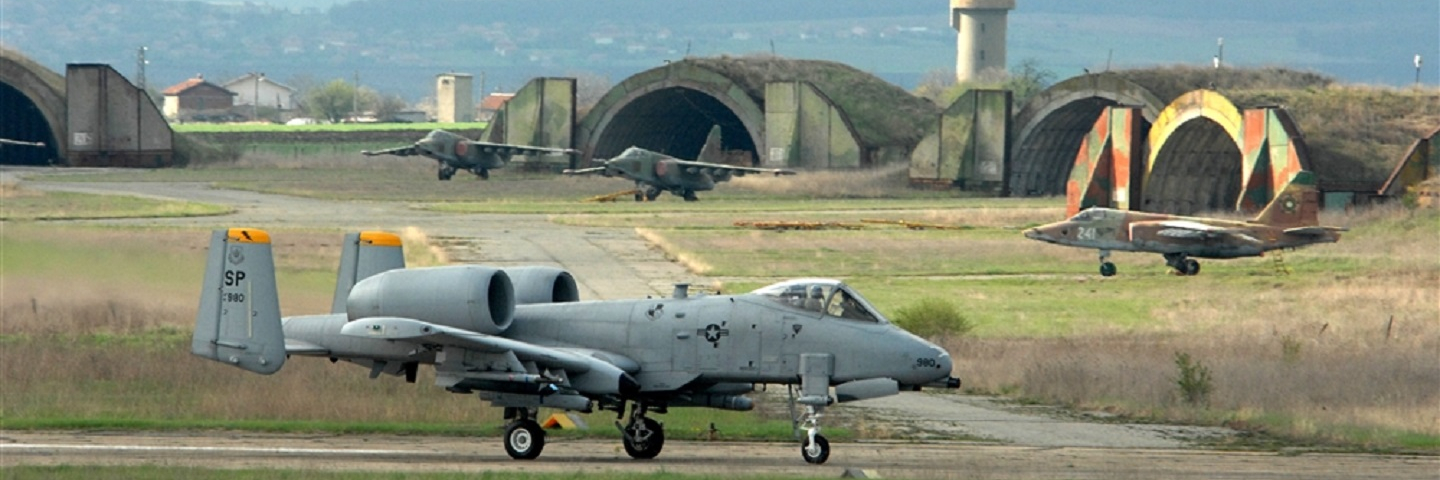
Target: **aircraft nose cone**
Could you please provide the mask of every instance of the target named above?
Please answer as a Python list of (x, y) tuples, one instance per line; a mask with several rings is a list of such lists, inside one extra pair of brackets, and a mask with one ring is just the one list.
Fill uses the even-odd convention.
[(1041, 235), (1040, 230), (1036, 228), (1032, 228), (1024, 231), (1024, 236), (1029, 239), (1038, 239)]

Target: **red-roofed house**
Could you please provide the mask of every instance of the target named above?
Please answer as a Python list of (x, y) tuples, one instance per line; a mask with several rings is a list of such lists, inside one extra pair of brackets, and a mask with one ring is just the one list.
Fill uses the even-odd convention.
[(201, 74), (193, 78), (167, 88), (163, 91), (164, 101), (162, 112), (167, 119), (186, 121), (191, 120), (208, 120), (215, 117), (225, 117), (229, 115), (236, 94), (220, 86), (205, 80)]
[(475, 117), (477, 121), (491, 121), (498, 111), (504, 108), (505, 103), (514, 97), (515, 93), (492, 93), (483, 98), (477, 108), (477, 113)]

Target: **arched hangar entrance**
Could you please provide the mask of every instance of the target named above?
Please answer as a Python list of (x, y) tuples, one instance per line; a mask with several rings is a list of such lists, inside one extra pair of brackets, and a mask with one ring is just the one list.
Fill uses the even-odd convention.
[(712, 126), (721, 126), (722, 150), (747, 152), (752, 165), (760, 162), (764, 135), (763, 85), (759, 91), (749, 90), (726, 76), (688, 60), (672, 63), (631, 76), (610, 90), (582, 120), (576, 137), (587, 158), (610, 158), (632, 145), (691, 160), (697, 156)]
[(1073, 77), (1056, 84), (1028, 100), (1017, 115), (1014, 124), (1019, 134), (1013, 138), (1008, 194), (1015, 196), (1063, 195), (1079, 147), (1105, 108), (1117, 105), (1139, 106), (1145, 120), (1153, 122), (1165, 104), (1149, 90), (1114, 73), (1106, 72)]
[(633, 145), (683, 158), (695, 158), (713, 126), (719, 126), (728, 163), (814, 169), (868, 167), (906, 159), (939, 111), (938, 107), (868, 73), (834, 62), (761, 56), (688, 58), (635, 74), (611, 89), (582, 119), (576, 131), (576, 144), (587, 159), (608, 158)]
[(54, 163), (65, 157), (63, 150), (65, 101), (63, 96), (64, 78), (11, 50), (0, 50), (0, 113), (0, 138), (31, 143), (44, 143), (43, 147), (12, 145), (0, 145), (0, 164), (13, 165), (45, 165)]
[(1138, 210), (1178, 214), (1190, 214), (1203, 211), (1233, 210), (1244, 187), (1242, 143), (1243, 119), (1238, 109), (1224, 96), (1209, 90), (1196, 90), (1183, 95), (1165, 108), (1152, 127), (1148, 135), (1149, 152), (1142, 201)]
[(616, 155), (628, 147), (637, 146), (680, 158), (693, 159), (697, 157), (710, 130), (717, 125), (721, 127), (722, 151), (747, 151), (752, 164), (758, 163), (759, 158), (755, 135), (743, 119), (735, 113), (736, 102), (716, 97), (702, 85), (693, 82), (677, 81), (657, 90), (644, 92), (618, 104), (618, 108), (586, 148), (594, 158), (608, 158)]

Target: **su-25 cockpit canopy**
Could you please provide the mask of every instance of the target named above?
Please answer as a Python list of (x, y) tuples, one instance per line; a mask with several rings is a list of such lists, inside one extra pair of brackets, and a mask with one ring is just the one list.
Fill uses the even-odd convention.
[(829, 316), (852, 320), (880, 323), (890, 323), (867, 300), (852, 288), (837, 280), (812, 278), (792, 280), (774, 284), (752, 291), (752, 294), (761, 296), (788, 307), (810, 311)]

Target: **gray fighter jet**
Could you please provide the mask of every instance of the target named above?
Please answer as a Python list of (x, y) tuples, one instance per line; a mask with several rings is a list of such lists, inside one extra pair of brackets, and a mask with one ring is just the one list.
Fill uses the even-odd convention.
[(489, 170), (501, 168), (515, 155), (542, 155), (576, 154), (578, 150), (482, 142), (470, 140), (457, 134), (437, 129), (430, 132), (423, 138), (412, 145), (376, 151), (361, 151), (365, 156), (384, 155), (407, 156), (420, 155), (436, 160), (439, 164), (438, 180), (450, 180), (458, 170), (468, 170), (483, 179), (488, 179)]
[(420, 364), (435, 367), (437, 385), (453, 393), (474, 394), (503, 410), (507, 423), (503, 444), (512, 459), (535, 459), (542, 451), (546, 437), (537, 420), (539, 407), (586, 412), (598, 409), (615, 412), (625, 451), (635, 459), (655, 458), (665, 443), (664, 426), (650, 416), (680, 406), (750, 411), (753, 401), (744, 395), (760, 383), (789, 385), (791, 406), (804, 405), (804, 413), (795, 419), (805, 461), (816, 464), (827, 461), (831, 448), (819, 429), (822, 411), (833, 403), (886, 396), (923, 387), (958, 388), (949, 352), (892, 324), (855, 290), (836, 280), (808, 279), (783, 282), (740, 295), (690, 295), (683, 284), (668, 298), (579, 302), (575, 279), (565, 270), (551, 267), (496, 268), (468, 265), (406, 269), (397, 236), (383, 232), (357, 232), (345, 236), (332, 313), (280, 318), (269, 235), (263, 230), (238, 228), (213, 232), (192, 346), (193, 354), (262, 374), (276, 373), (291, 354), (342, 360), (368, 368), (372, 379), (386, 373), (414, 382)]
[(667, 191), (688, 201), (697, 201), (696, 192), (714, 190), (716, 183), (749, 174), (795, 175), (795, 171), (784, 169), (743, 167), (706, 160), (720, 158), (720, 126), (712, 129), (702, 149), (698, 160), (685, 160), (637, 147), (629, 147), (618, 156), (604, 161), (603, 165), (584, 169), (564, 170), (565, 175), (599, 174), (606, 177), (620, 177), (636, 182), (635, 201), (655, 200), (662, 192)]

